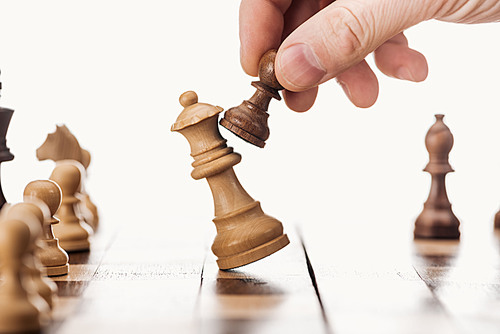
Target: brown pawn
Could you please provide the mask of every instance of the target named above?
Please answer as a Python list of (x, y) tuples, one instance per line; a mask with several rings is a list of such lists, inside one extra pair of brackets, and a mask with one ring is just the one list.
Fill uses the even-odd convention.
[(494, 228), (496, 229), (500, 229), (500, 211), (498, 211), (495, 216), (494, 221)]
[(459, 221), (453, 212), (446, 191), (445, 177), (447, 173), (454, 171), (449, 163), (449, 153), (452, 149), (454, 140), (451, 132), (447, 126), (443, 122), (444, 115), (437, 114), (435, 123), (429, 130), (426, 136), (425, 141), (426, 147), (430, 157), (429, 163), (424, 170), (430, 173), (432, 178), (430, 193), (422, 211), (415, 222), (414, 237), (419, 238), (450, 239), (459, 239), (460, 235), (459, 228)]
[(0, 222), (0, 272), (2, 279), (2, 284), (0, 284), (0, 333), (37, 333), (41, 330), (42, 324), (41, 320), (42, 316), (41, 311), (33, 304), (32, 299), (24, 283), (26, 279), (24, 269), (23, 260), (27, 255), (31, 236), (29, 227), (21, 221), (17, 219), (8, 219), (4, 217)]
[(76, 215), (77, 205), (79, 201), (75, 196), (80, 187), (81, 175), (79, 168), (70, 162), (64, 162), (56, 165), (49, 179), (54, 181), (60, 186), (62, 193), (62, 200), (61, 205), (56, 214), (61, 223), (53, 226), (54, 235), (59, 239), (61, 247), (67, 252), (80, 251), (87, 251), (90, 247), (89, 237), (90, 233), (81, 219)]
[(24, 191), (24, 200), (27, 202), (34, 198), (38, 199), (47, 205), (50, 217), (46, 218), (43, 223), (43, 229), (42, 236), (40, 241), (41, 247), (39, 254), (41, 262), (45, 268), (47, 276), (58, 276), (68, 274), (69, 268), (69, 258), (67, 253), (60, 247), (58, 239), (54, 235), (52, 225), (58, 224), (59, 220), (54, 216), (61, 204), (61, 190), (55, 182), (50, 180), (39, 180), (28, 183)]
[(239, 106), (228, 109), (220, 121), (220, 124), (241, 138), (250, 143), (259, 147), (263, 148), (269, 136), (269, 129), (267, 121), (269, 116), (267, 112), (269, 104), (272, 98), (281, 100), (279, 93), (283, 88), (277, 80), (275, 74), (275, 59), (277, 50), (270, 50), (261, 57), (259, 64), (259, 77), (260, 81), (254, 81), (251, 85), (258, 89), (253, 96), (248, 100), (244, 100)]
[(181, 95), (180, 102), (185, 108), (176, 121), (171, 130), (179, 132), (188, 139), (191, 149), (191, 154), (195, 160), (191, 165), (195, 168), (190, 175), (195, 179), (206, 178), (212, 191), (214, 201), (215, 213), (214, 223), (217, 229), (217, 235), (212, 246), (212, 251), (218, 258), (217, 262), (220, 269), (229, 269), (245, 265), (263, 258), (285, 247), (289, 242), (288, 237), (283, 232), (283, 226), (278, 220), (265, 214), (262, 210), (259, 202), (254, 200), (243, 188), (234, 173), (233, 166), (241, 162), (241, 156), (226, 145), (226, 141), (219, 133), (217, 121), (222, 108), (203, 103), (198, 103), (198, 98), (195, 92), (189, 91)]

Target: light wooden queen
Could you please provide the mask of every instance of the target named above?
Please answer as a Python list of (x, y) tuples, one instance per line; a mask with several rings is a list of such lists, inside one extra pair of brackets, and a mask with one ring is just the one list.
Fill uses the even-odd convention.
[(215, 216), (213, 220), (217, 229), (217, 235), (212, 246), (212, 251), (218, 258), (217, 262), (220, 269), (229, 269), (245, 265), (263, 258), (285, 247), (289, 242), (288, 237), (284, 234), (281, 222), (263, 212), (259, 202), (254, 200), (243, 188), (234, 173), (233, 166), (241, 162), (241, 155), (233, 152), (233, 148), (226, 145), (226, 141), (221, 135), (218, 128), (219, 113), (224, 110), (220, 107), (198, 102), (198, 98), (195, 92), (189, 91), (181, 95), (180, 102), (184, 109), (177, 119), (171, 130), (178, 132), (185, 136), (191, 146), (191, 155), (195, 160), (191, 165), (195, 168), (190, 175), (195, 179), (206, 178), (212, 191), (215, 209)]

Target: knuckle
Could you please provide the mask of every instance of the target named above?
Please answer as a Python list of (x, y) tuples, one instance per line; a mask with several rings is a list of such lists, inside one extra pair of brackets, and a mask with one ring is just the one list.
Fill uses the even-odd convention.
[(334, 50), (336, 54), (350, 58), (355, 57), (357, 58), (363, 55), (369, 41), (367, 33), (369, 30), (370, 25), (367, 19), (358, 16), (349, 8), (343, 6), (339, 6), (330, 10), (322, 27), (324, 42), (329, 50)]

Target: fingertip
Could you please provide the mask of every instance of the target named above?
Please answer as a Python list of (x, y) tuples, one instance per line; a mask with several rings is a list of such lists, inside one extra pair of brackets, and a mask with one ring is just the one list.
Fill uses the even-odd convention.
[(411, 50), (415, 52), (419, 55), (419, 61), (415, 62), (414, 65), (414, 73), (415, 81), (417, 82), (421, 82), (425, 80), (427, 78), (428, 74), (428, 64), (426, 59), (424, 55), (414, 50)]
[(276, 76), (279, 82), (288, 90), (297, 92), (301, 91), (305, 91), (317, 86), (327, 73), (326, 71), (317, 58), (312, 49), (307, 43), (298, 43), (282, 48), (280, 48), (276, 57)]
[(310, 109), (314, 104), (318, 91), (318, 87), (314, 87), (306, 91), (298, 92), (289, 91), (287, 90), (283, 91), (283, 94), (287, 107), (296, 112), (304, 112)]
[(338, 76), (337, 77), (337, 81), (344, 91), (349, 100), (356, 106), (360, 108), (368, 108), (374, 105), (377, 100), (379, 92), (379, 84), (376, 76), (366, 62), (367, 61), (363, 61)]
[[(344, 92), (347, 97), (356, 107), (361, 108), (368, 108), (374, 105), (378, 98), (378, 91), (379, 93), (378, 84), (378, 80), (376, 86), (377, 87), (373, 86), (369, 89), (365, 90), (361, 90), (357, 87), (349, 88), (349, 86), (343, 82), (337, 81), (344, 91)], [(355, 91), (354, 95), (351, 91)]]
[(366, 109), (372, 107), (376, 102), (378, 98), (378, 90), (377, 93), (371, 96), (369, 96), (365, 97), (365, 99), (358, 101), (354, 101), (353, 103), (356, 107)]
[(246, 51), (246, 49), (243, 45), (243, 41), (240, 47), (240, 63), (243, 69), (246, 74), (254, 77), (258, 75), (258, 63), (255, 62), (255, 60), (251, 60), (248, 55)]
[(374, 52), (375, 62), (378, 68), (385, 74), (391, 77), (416, 82), (422, 82), (428, 77), (428, 64), (424, 55), (417, 51), (409, 48), (407, 45), (391, 43), (385, 43)]
[(257, 76), (258, 72), (258, 66), (261, 56), (270, 49), (277, 48), (281, 41), (284, 21), (283, 14), (289, 6), (290, 0), (281, 0), (277, 1), (263, 0), (243, 0), (240, 5), (239, 18), (240, 58), (240, 62), (243, 69), (246, 73), (252, 76)]

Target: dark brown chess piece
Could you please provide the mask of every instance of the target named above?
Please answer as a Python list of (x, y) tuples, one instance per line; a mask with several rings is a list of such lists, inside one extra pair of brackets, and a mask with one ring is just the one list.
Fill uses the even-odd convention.
[(500, 211), (498, 211), (495, 216), (494, 221), (494, 228), (496, 229), (500, 229)]
[[(0, 164), (6, 161), (10, 161), (14, 159), (14, 155), (10, 151), (6, 144), (6, 135), (14, 110), (0, 107)], [(5, 199), (1, 185), (1, 178), (0, 181), (0, 208), (6, 203), (6, 199)], [(0, 91), (2, 86), (0, 81)]]
[(429, 162), (423, 171), (430, 172), (432, 179), (430, 193), (423, 210), (418, 217), (415, 223), (414, 238), (459, 239), (460, 235), (459, 228), (459, 221), (453, 212), (446, 192), (445, 177), (447, 173), (454, 171), (449, 162), (449, 153), (453, 146), (453, 136), (450, 130), (443, 122), (444, 115), (437, 114), (435, 123), (429, 130), (426, 136), (425, 141), (426, 147), (430, 157)]
[(250, 143), (262, 148), (265, 146), (265, 142), (269, 136), (269, 130), (267, 122), (269, 115), (267, 112), (269, 104), (272, 98), (281, 100), (279, 93), (283, 88), (276, 79), (274, 65), (277, 50), (268, 50), (260, 60), (259, 67), (259, 77), (260, 81), (255, 81), (251, 83), (257, 90), (253, 96), (248, 100), (244, 100), (239, 106), (228, 109), (220, 121), (220, 124), (241, 138)]

